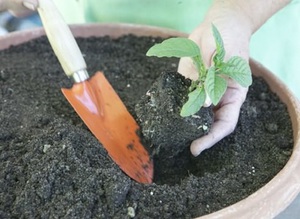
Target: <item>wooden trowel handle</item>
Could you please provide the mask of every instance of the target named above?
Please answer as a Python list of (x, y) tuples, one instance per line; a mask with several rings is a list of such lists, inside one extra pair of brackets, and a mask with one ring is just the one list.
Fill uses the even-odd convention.
[(84, 60), (81, 52), (68, 26), (65, 22), (52, 0), (39, 0), (39, 4), (38, 11), (44, 27), (48, 38), (53, 49), (65, 73), (70, 77), (76, 72), (82, 70), (86, 69), (86, 64)]

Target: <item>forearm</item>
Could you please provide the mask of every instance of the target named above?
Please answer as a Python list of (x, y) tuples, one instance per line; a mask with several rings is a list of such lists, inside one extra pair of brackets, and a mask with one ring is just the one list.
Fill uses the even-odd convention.
[(224, 13), (228, 13), (228, 9), (232, 13), (236, 13), (245, 24), (250, 26), (249, 27), (252, 34), (258, 29), (274, 14), (289, 3), (292, 0), (215, 0), (211, 9), (208, 14), (215, 16), (214, 13), (216, 11), (221, 12), (220, 16), (226, 16), (226, 14), (222, 15), (222, 10)]

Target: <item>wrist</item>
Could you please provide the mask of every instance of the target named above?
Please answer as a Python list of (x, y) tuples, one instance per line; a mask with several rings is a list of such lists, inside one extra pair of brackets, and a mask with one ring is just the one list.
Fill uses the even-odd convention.
[(228, 28), (232, 28), (233, 32), (237, 32), (239, 31), (235, 29), (240, 29), (239, 33), (240, 32), (242, 32), (250, 38), (253, 32), (253, 23), (252, 19), (248, 16), (248, 14), (243, 11), (238, 4), (235, 4), (231, 3), (235, 0), (225, 0), (227, 1), (219, 0), (215, 0), (212, 6), (205, 16), (203, 23), (211, 26), (211, 23), (213, 23), (217, 26), (218, 24), (222, 26), (226, 26)]
[(247, 25), (248, 25), (252, 34), (264, 24), (270, 17), (289, 3), (292, 1), (290, 0), (263, 0), (265, 1), (257, 0), (246, 1), (244, 0), (225, 0), (227, 1), (219, 0), (215, 0), (211, 10), (224, 11), (228, 10), (232, 13), (236, 13), (241, 20)]
[(227, 59), (234, 55), (244, 57), (247, 61), (249, 54), (249, 44), (252, 33), (251, 24), (247, 17), (242, 13), (238, 10), (235, 10), (231, 7), (215, 7), (218, 5), (214, 5), (207, 13), (203, 22), (190, 34), (189, 38), (196, 42), (202, 49), (206, 55), (203, 57), (206, 64), (208, 65), (211, 63), (211, 59), (215, 51), (215, 44), (212, 33), (212, 24), (214, 24), (219, 31), (223, 39), (226, 52), (225, 59)]

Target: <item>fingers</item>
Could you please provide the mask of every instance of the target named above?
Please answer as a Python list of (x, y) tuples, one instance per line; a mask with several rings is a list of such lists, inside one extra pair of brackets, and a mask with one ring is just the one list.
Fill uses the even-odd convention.
[(188, 57), (185, 57), (180, 59), (177, 72), (179, 73), (185, 77), (190, 79), (193, 80), (197, 80), (198, 76), (198, 73), (194, 64), (193, 63), (192, 59)]
[[(247, 60), (249, 57), (249, 44), (251, 33), (241, 20), (240, 21), (234, 12), (230, 10), (229, 11), (220, 9), (209, 12), (205, 19), (188, 37), (195, 42), (200, 47), (203, 61), (206, 66), (208, 67), (212, 65), (212, 61), (216, 48), (215, 42), (212, 31), (211, 26), (213, 24), (218, 28), (223, 40), (223, 45), (226, 52), (224, 59), (225, 61), (234, 56), (239, 56)], [(233, 132), (237, 123), (239, 116), (240, 108), (245, 99), (248, 88), (243, 88), (236, 83), (229, 79), (227, 89), (219, 104), (215, 107), (214, 118), (214, 122), (209, 133), (205, 136), (193, 141), (190, 148), (191, 152), (194, 156), (198, 156), (202, 151), (211, 147), (223, 138)], [(191, 79), (196, 78), (194, 73), (196, 70), (191, 67), (193, 64), (191, 60), (181, 59), (179, 63), (178, 72)], [(210, 106), (210, 101), (206, 97), (205, 106)]]
[(194, 156), (198, 156), (202, 151), (211, 147), (225, 137), (233, 132), (235, 128), (238, 121), (239, 116), (240, 108), (246, 97), (247, 90), (246, 88), (242, 88), (235, 84), (233, 86), (228, 88), (228, 90), (224, 96), (219, 106), (216, 107), (215, 116), (215, 120), (211, 128), (210, 132), (206, 135), (200, 138), (193, 141), (190, 148), (191, 152)]
[(38, 5), (38, 1), (36, 0), (24, 0), (23, 3), (24, 6), (30, 10), (35, 11), (37, 9)]
[(8, 10), (11, 14), (15, 16), (20, 17), (26, 16), (32, 13), (32, 11), (36, 10), (38, 6), (38, 0), (0, 0), (0, 11), (6, 11)]
[(238, 120), (239, 114), (239, 107), (238, 109), (233, 105), (229, 105), (222, 107), (222, 108), (219, 112), (218, 110), (218, 115), (216, 115), (217, 118), (208, 134), (198, 139), (193, 141), (191, 145), (191, 152), (194, 156), (198, 156), (202, 151), (211, 147), (221, 140), (222, 139), (233, 132)]
[[(215, 46), (214, 41), (211, 30), (211, 28), (209, 25), (209, 30), (206, 25), (202, 26), (202, 24), (200, 27), (196, 29), (190, 34), (188, 38), (193, 41), (199, 46), (200, 50), (201, 56), (206, 66), (210, 66), (211, 64), (212, 57), (215, 51)], [(190, 57), (180, 58), (178, 69), (178, 72), (187, 78), (194, 80), (198, 79), (198, 73), (193, 61)]]

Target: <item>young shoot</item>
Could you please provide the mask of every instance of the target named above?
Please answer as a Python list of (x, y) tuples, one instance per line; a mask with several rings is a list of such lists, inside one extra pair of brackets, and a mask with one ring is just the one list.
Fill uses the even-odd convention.
[(208, 68), (207, 69), (203, 61), (200, 49), (194, 41), (186, 38), (170, 38), (162, 42), (151, 47), (146, 54), (147, 56), (168, 57), (175, 57), (179, 58), (186, 57), (190, 57), (195, 65), (198, 72), (198, 78), (195, 82), (193, 80), (189, 89), (188, 100), (183, 106), (180, 113), (182, 117), (190, 116), (198, 112), (204, 104), (207, 94), (214, 105), (217, 105), (227, 89), (227, 82), (226, 77), (230, 77), (242, 86), (247, 87), (252, 84), (252, 80), (250, 66), (246, 60), (238, 56), (231, 57), (228, 61), (224, 62), (225, 52), (222, 38), (216, 27), (212, 24), (212, 30), (216, 45), (216, 51), (213, 60), (213, 65)]

